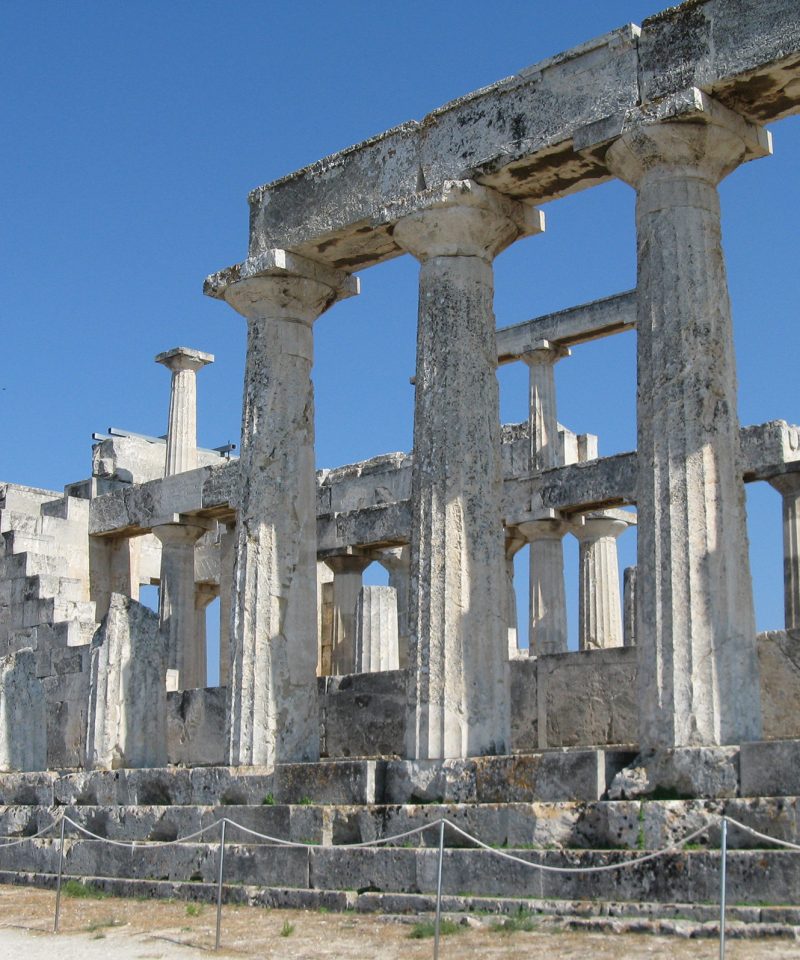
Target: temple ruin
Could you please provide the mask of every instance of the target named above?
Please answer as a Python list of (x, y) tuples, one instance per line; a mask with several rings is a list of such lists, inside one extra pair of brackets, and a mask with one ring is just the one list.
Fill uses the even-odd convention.
[[(384, 836), (447, 810), (492, 845), (554, 845), (600, 863), (606, 846), (659, 846), (688, 825), (697, 826), (725, 808), (770, 834), (796, 840), (800, 801), (800, 428), (782, 421), (742, 426), (737, 417), (736, 374), (717, 185), (741, 164), (771, 155), (769, 125), (800, 110), (800, 17), (794, 0), (691, 0), (636, 25), (629, 24), (250, 193), (249, 257), (206, 278), (204, 291), (244, 317), (247, 345), (240, 455), (197, 448), (195, 397), (211, 355), (181, 345), (156, 356), (172, 376), (166, 440), (114, 431), (93, 446), (91, 477), (59, 492), (0, 483), (0, 835), (34, 833), (58, 803), (105, 837), (174, 838), (194, 827), (217, 806), (234, 804), (246, 822), (328, 846), (291, 852), (254, 843), (240, 882), (320, 892), (350, 888), (409, 895), (430, 889), (425, 848), (337, 852), (335, 842)], [(326, 310), (345, 311), (372, 266), (405, 254), (420, 263), (413, 451), (316, 471), (311, 374), (315, 320)], [(615, 178), (636, 190), (637, 289), (496, 330), (492, 258), (520, 238), (545, 232), (546, 203)], [(638, 372), (636, 451), (600, 457), (596, 436), (574, 434), (559, 422), (554, 371), (580, 343), (635, 329)], [(744, 484), (769, 483), (783, 499), (785, 630), (756, 635), (745, 516)], [(702, 866), (665, 889), (549, 877), (538, 881), (537, 895), (583, 899), (706, 899), (714, 860), (700, 850), (682, 854)], [(770, 852), (777, 869), (753, 887), (756, 863), (742, 838), (732, 879), (738, 901), (798, 902), (798, 854)], [(526, 882), (517, 871), (484, 873), (453, 839), (453, 890), (512, 897)], [(527, 423), (500, 424), (496, 368), (524, 362), (531, 377)], [(579, 650), (567, 650), (563, 540), (580, 541)], [(44, 840), (33, 848), (0, 849), (0, 879), (24, 871), (52, 875), (54, 851)], [(523, 549), (530, 555), (529, 648), (519, 649), (512, 558)], [(75, 874), (124, 878), (124, 867), (77, 839), (67, 862)], [(220, 597), (220, 686), (208, 687), (205, 608)], [(153, 878), (211, 870), (197, 841), (179, 865), (156, 864)], [(637, 566), (620, 572), (616, 539), (635, 524)], [(364, 587), (361, 573), (374, 560), (387, 569), (389, 587)], [(159, 584), (158, 618), (136, 603), (141, 585)]]

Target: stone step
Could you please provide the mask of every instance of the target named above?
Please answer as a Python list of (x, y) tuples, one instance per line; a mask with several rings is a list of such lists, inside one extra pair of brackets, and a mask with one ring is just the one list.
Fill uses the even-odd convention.
[(33, 553), (45, 556), (58, 556), (58, 550), (55, 538), (51, 536), (17, 530), (10, 530), (2, 534), (5, 557), (23, 553)]
[[(583, 849), (663, 849), (703, 827), (707, 828), (692, 844), (717, 849), (720, 838), (720, 813), (776, 839), (795, 842), (800, 835), (800, 798), (792, 797), (714, 801), (600, 801), (596, 803), (541, 803), (347, 806), (264, 804), (222, 805), (71, 805), (59, 808), (19, 802), (0, 807), (0, 837), (29, 836), (50, 826), (58, 810), (64, 810), (71, 819), (99, 836), (117, 841), (176, 840), (213, 825), (222, 817), (269, 837), (303, 843), (328, 844), (358, 843), (398, 836), (397, 846), (437, 846), (438, 827), (410, 837), (400, 837), (407, 831), (434, 824), (441, 816), (490, 846)], [(764, 849), (770, 845), (731, 825), (729, 832), (730, 849)], [(448, 827), (444, 832), (447, 847), (470, 847), (473, 843)], [(263, 842), (231, 827), (230, 838), (253, 843)]]
[(36, 514), (7, 509), (0, 510), (0, 533), (4, 533), (14, 531), (28, 535), (35, 535), (40, 533), (40, 517)]
[(42, 489), (13, 484), (0, 484), (0, 509), (39, 516), (42, 506), (47, 503), (61, 499), (62, 495), (55, 491), (50, 491)]
[[(520, 912), (533, 915), (545, 928), (568, 929), (587, 929), (593, 931), (649, 933), (697, 938), (718, 936), (719, 906), (714, 903), (591, 901), (465, 896), (444, 894), (441, 903), (443, 914), (457, 920), (466, 915), (518, 916)], [(433, 914), (436, 898), (430, 893), (410, 894), (286, 888), (222, 883), (222, 903), (274, 908), (377, 913), (396, 916)], [(151, 900), (156, 898), (216, 904), (217, 887), (215, 883), (168, 881), (98, 877), (71, 877), (67, 874), (64, 879), (74, 879), (107, 895)], [(800, 908), (790, 906), (730, 905), (727, 909), (727, 935), (730, 939), (761, 937), (799, 938)], [(0, 871), (0, 883), (23, 884), (52, 890), (56, 887), (57, 875), (46, 873), (21, 873)]]
[(16, 554), (0, 555), (0, 580), (10, 580), (34, 576), (42, 574), (56, 576), (66, 576), (68, 564), (64, 557), (54, 557), (31, 552)]
[(41, 509), (41, 517), (53, 518), (68, 521), (74, 524), (81, 524), (86, 527), (89, 517), (90, 503), (88, 499), (69, 496), (64, 497), (43, 503)]
[(87, 602), (86, 586), (78, 579), (48, 574), (37, 574), (32, 576), (22, 576), (15, 579), (0, 580), (0, 603), (8, 605), (15, 605), (36, 599), (56, 597), (64, 601)]
[[(667, 854), (644, 863), (611, 871), (567, 873), (538, 871), (527, 863), (586, 871), (630, 861), (637, 854), (617, 851), (535, 851), (513, 848), (506, 851), (519, 859), (513, 862), (481, 849), (445, 849), (441, 885), (447, 895), (546, 899), (710, 903), (719, 900), (720, 852), (688, 851)], [(226, 845), (225, 882), (323, 890), (351, 890), (407, 894), (429, 893), (436, 889), (438, 850), (429, 848), (383, 848), (291, 847), (231, 842)], [(64, 872), (70, 875), (214, 883), (218, 867), (218, 843), (182, 843), (156, 847), (124, 848), (93, 840), (67, 840), (64, 852)], [(727, 857), (727, 892), (731, 904), (759, 906), (763, 903), (795, 907), (800, 883), (800, 856), (788, 851), (734, 851)], [(59, 842), (37, 839), (21, 845), (0, 847), (0, 871), (53, 874), (58, 870)]]

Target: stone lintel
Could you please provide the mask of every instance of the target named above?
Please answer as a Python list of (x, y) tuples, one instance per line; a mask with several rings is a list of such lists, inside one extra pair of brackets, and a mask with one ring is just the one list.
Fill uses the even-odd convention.
[(183, 346), (179, 346), (160, 353), (153, 360), (171, 369), (191, 369), (198, 370), (204, 366), (213, 363), (215, 359), (214, 355), (200, 350)]
[(596, 121), (576, 133), (573, 142), (576, 150), (597, 153), (624, 135), (639, 128), (665, 122), (697, 122), (722, 127), (740, 138), (745, 146), (745, 161), (767, 156), (772, 153), (771, 134), (762, 127), (747, 120), (696, 87), (689, 87), (660, 99)]
[(795, 0), (776, 0), (736, 5), (735, 17), (729, 0), (694, 0), (645, 20), (641, 29), (631, 24), (523, 70), (513, 76), (442, 106), (419, 122), (409, 122), (251, 191), (250, 253), (270, 247), (285, 247), (345, 269), (368, 266), (396, 256), (400, 252), (381, 213), (391, 203), (418, 193), (427, 184), (468, 177), (512, 197), (542, 203), (608, 180), (611, 176), (602, 159), (575, 148), (573, 136), (600, 124), (584, 146), (602, 139), (608, 120), (676, 95), (693, 86), (752, 122), (767, 123), (798, 111), (800, 104), (800, 35)]
[(239, 281), (263, 277), (295, 276), (313, 280), (330, 288), (335, 294), (333, 302), (359, 294), (359, 280), (348, 273), (284, 249), (267, 249), (239, 263), (210, 275), (205, 280), (203, 290), (205, 295), (218, 299), (226, 300), (226, 293), (231, 286)]
[(498, 363), (502, 364), (518, 360), (539, 341), (549, 341), (565, 346), (573, 345), (635, 328), (636, 320), (636, 290), (631, 290), (623, 293), (597, 300), (499, 329), (496, 334), (498, 355)]

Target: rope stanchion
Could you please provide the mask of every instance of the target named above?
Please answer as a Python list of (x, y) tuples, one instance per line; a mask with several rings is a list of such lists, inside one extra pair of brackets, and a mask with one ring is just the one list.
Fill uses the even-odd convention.
[(222, 889), (224, 865), (225, 845), (225, 839), (227, 819), (222, 817), (221, 827), (219, 859), (217, 893), (217, 906), (215, 947), (216, 952), (220, 949), (221, 933)]
[(726, 912), (726, 875), (727, 843), (727, 820), (723, 815), (721, 825), (721, 846), (720, 854), (721, 858), (720, 867), (720, 921), (719, 954), (720, 960), (725, 960), (725, 934)]
[(444, 841), (445, 819), (441, 817), (440, 822), (438, 853), (437, 885), (434, 941), (434, 960), (438, 960), (439, 956), (440, 926), (441, 922), (441, 905), (442, 883)]
[(63, 871), (64, 843), (66, 817), (62, 814), (61, 823), (59, 849), (59, 856), (54, 921), (54, 933), (58, 934), (59, 930), (61, 892)]

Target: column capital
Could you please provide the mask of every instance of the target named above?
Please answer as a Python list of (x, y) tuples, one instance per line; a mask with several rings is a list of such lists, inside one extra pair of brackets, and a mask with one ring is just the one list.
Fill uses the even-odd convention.
[(791, 471), (767, 478), (767, 482), (782, 495), (787, 496), (793, 496), (800, 495), (800, 471)]
[(179, 521), (168, 520), (153, 526), (151, 531), (162, 544), (176, 545), (181, 544), (193, 544), (212, 528), (213, 524), (196, 517), (199, 522)]
[(606, 538), (617, 538), (632, 525), (635, 525), (635, 516), (630, 519), (618, 515), (623, 511), (615, 511), (614, 514), (608, 513), (585, 514), (578, 518), (571, 531), (580, 542), (593, 542)]
[(373, 562), (373, 558), (368, 556), (349, 554), (324, 557), (323, 561), (334, 573), (334, 575), (347, 573), (360, 574)]
[(496, 191), (470, 180), (449, 180), (436, 187), (420, 192), (391, 214), (398, 218), (393, 228), (393, 238), (411, 255), (422, 262), (435, 257), (475, 256), (490, 261), (500, 252), (516, 240), (524, 236), (537, 234), (544, 230), (544, 214), (536, 208), (511, 199)]
[(571, 526), (569, 522), (559, 518), (551, 518), (549, 519), (540, 519), (524, 522), (517, 525), (517, 529), (530, 543), (542, 540), (561, 540), (565, 534), (571, 530)]
[(154, 359), (155, 362), (163, 365), (173, 372), (184, 370), (197, 371), (206, 365), (213, 363), (215, 359), (214, 355), (196, 349), (183, 346), (179, 346), (158, 354)]
[(638, 187), (645, 175), (666, 167), (684, 167), (715, 185), (742, 163), (748, 160), (769, 155), (772, 151), (770, 134), (762, 128), (748, 121), (696, 88), (691, 88), (655, 107), (648, 105), (630, 117), (606, 152), (605, 161), (612, 173), (632, 186)]
[(209, 276), (204, 283), (204, 294), (217, 299), (222, 299), (249, 320), (272, 319), (286, 319), (311, 325), (317, 317), (339, 300), (355, 295), (359, 292), (359, 280), (352, 275), (282, 249), (272, 249)]
[(539, 340), (531, 343), (524, 352), (519, 354), (519, 359), (529, 366), (549, 364), (554, 364), (560, 360), (571, 356), (571, 349), (557, 342), (546, 340)]

